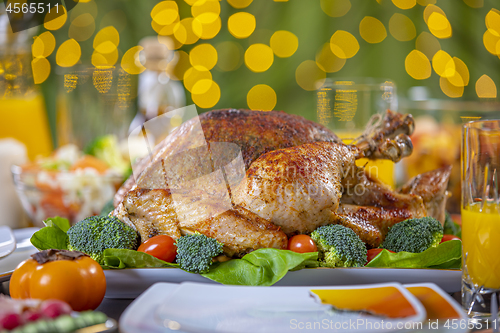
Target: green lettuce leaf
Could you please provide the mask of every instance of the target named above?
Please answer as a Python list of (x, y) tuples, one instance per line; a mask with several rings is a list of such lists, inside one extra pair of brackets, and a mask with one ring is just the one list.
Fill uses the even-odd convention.
[(171, 267), (179, 267), (179, 265), (174, 263), (169, 263), (156, 258), (146, 253), (134, 250), (124, 249), (107, 249), (103, 251), (104, 262), (104, 266), (111, 268), (116, 268), (120, 269), (125, 268), (148, 268)]
[(42, 228), (34, 233), (30, 239), (33, 246), (40, 250), (55, 249), (68, 249), (68, 237), (66, 233), (70, 226), (69, 220), (59, 217), (52, 217), (42, 222), (47, 226)]
[(365, 266), (370, 267), (395, 268), (433, 268), (460, 269), (460, 261), (462, 244), (460, 240), (452, 240), (441, 243), (436, 247), (432, 247), (420, 253), (412, 253), (406, 252), (392, 253), (386, 250), (381, 252)]
[(281, 250), (270, 248), (263, 248), (252, 252), (239, 259), (235, 259), (214, 265), (209, 272), (201, 275), (214, 281), (225, 284), (234, 285), (269, 286), (272, 285), (284, 277), (289, 270), (293, 270), (299, 267), (317, 267), (318, 252), (304, 253), (298, 253), (287, 250)]

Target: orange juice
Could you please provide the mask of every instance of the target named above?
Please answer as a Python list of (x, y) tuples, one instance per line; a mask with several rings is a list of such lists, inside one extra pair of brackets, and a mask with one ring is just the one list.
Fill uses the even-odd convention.
[(52, 145), (46, 113), (43, 99), (41, 95), (36, 95), (32, 98), (12, 98), (0, 99), (0, 132), (0, 139), (11, 137), (23, 142), (27, 148), (29, 158), (32, 160), (38, 155), (47, 156), (52, 152)]
[[(387, 160), (371, 160), (363, 158), (356, 161), (356, 165), (359, 166), (364, 167), (367, 172), (371, 177), (376, 178), (393, 188), (395, 187), (394, 174), (394, 162)], [(355, 133), (340, 132), (335, 132), (339, 138), (343, 139), (343, 143), (349, 144), (352, 140), (361, 134), (361, 132)]]
[(371, 160), (363, 158), (356, 161), (357, 166), (365, 166), (365, 170), (370, 174), (370, 176), (378, 179), (392, 188), (396, 187), (395, 186), (394, 181), (394, 162), (387, 160)]
[(500, 289), (500, 207), (492, 204), (486, 204), (481, 213), (479, 204), (475, 204), (463, 209), (461, 213), (462, 221), (462, 231), (463, 253), (466, 260), (467, 272), (474, 284), (488, 288), (495, 289)]

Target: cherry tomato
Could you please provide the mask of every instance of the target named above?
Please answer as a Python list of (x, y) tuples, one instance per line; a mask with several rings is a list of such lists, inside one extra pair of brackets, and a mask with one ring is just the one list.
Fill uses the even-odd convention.
[[(375, 258), (378, 254), (384, 250), (385, 249), (379, 248), (375, 248), (367, 251), (367, 262), (369, 262)], [(389, 252), (394, 253), (396, 253), (395, 252), (388, 250)]]
[(80, 311), (94, 309), (98, 307), (104, 297), (106, 289), (106, 281), (104, 273), (100, 265), (88, 256), (83, 256), (74, 260), (62, 260), (52, 261), (40, 264), (33, 259), (26, 260), (20, 264), (12, 274), (10, 282), (10, 294), (12, 298), (32, 298), (45, 300), (50, 299), (57, 299), (68, 303), (74, 311)]
[(444, 234), (442, 239), (440, 243), (442, 243), (446, 241), (453, 240), (462, 240), (458, 237), (453, 235), (448, 234)]
[(146, 253), (151, 255), (161, 260), (168, 262), (173, 262), (176, 256), (177, 247), (175, 246), (175, 242), (173, 238), (167, 235), (159, 235), (151, 238), (147, 240), (139, 246), (138, 251)]
[(300, 253), (313, 252), (317, 252), (317, 247), (315, 243), (312, 239), (312, 238), (307, 235), (301, 235), (303, 234), (299, 235), (296, 235), (290, 238), (288, 244), (288, 249), (292, 251)]

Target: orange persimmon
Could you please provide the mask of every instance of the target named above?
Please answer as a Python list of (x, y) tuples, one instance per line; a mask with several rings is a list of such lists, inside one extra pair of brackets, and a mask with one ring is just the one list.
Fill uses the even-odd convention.
[(48, 253), (49, 260), (43, 263), (35, 256), (38, 260), (32, 259), (28, 259), (19, 264), (11, 276), (9, 291), (12, 298), (56, 299), (63, 301), (69, 304), (74, 311), (80, 311), (89, 310), (97, 308), (102, 301), (106, 290), (106, 281), (104, 273), (100, 265), (95, 261), (86, 255), (82, 254), (75, 254), (75, 252), (60, 250), (46, 250), (39, 253)]

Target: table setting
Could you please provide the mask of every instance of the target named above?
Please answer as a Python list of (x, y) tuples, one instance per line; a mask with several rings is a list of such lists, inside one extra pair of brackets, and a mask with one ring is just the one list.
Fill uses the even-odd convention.
[(241, 0), (82, 0), (73, 2), (10, 0), (0, 4), (0, 333), (111, 332), (132, 333), (181, 332), (206, 333), (325, 331), (354, 332), (499, 332), (500, 272), (500, 104), (496, 95), (499, 70), (500, 7), (484, 0), (459, 0), (452, 6), (441, 0), (370, 0), (362, 5), (353, 0), (275, 1)]

